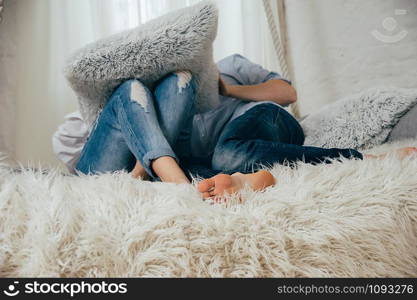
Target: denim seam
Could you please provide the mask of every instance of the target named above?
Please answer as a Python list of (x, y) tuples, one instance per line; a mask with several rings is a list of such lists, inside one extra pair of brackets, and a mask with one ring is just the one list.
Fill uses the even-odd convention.
[(177, 164), (178, 163), (178, 159), (171, 149), (159, 149), (157, 150), (153, 150), (146, 153), (143, 157), (143, 166), (148, 172), (148, 174), (154, 178), (158, 178), (158, 177), (151, 168), (151, 162), (156, 159), (162, 157), (167, 156), (171, 157), (176, 160)]
[[(135, 145), (136, 150), (137, 149), (141, 149), (138, 146), (138, 138), (132, 129), (127, 119), (126, 113), (123, 101), (121, 100), (119, 94), (117, 99), (116, 99), (119, 103), (118, 107), (119, 107), (121, 117), (124, 119), (124, 123), (128, 124), (127, 128), (126, 128), (131, 138), (130, 139)], [(148, 166), (144, 164), (144, 159), (142, 158), (141, 162), (143, 167), (147, 172), (147, 173), (153, 177), (155, 177), (153, 172), (150, 168), (150, 165)], [(144, 158), (144, 155), (147, 153), (143, 153), (143, 156)], [(140, 153), (141, 155), (142, 157), (142, 153)]]
[[(179, 163), (178, 159), (171, 149), (168, 149), (164, 150), (150, 151), (146, 153), (143, 153), (142, 161), (141, 162), (144, 169), (146, 170), (148, 174), (154, 178), (158, 177), (151, 168), (151, 160), (158, 158), (158, 157), (167, 156), (173, 157), (176, 161), (178, 163)], [(127, 120), (126, 113), (123, 101), (122, 102), (119, 96), (118, 99), (120, 103), (122, 108), (121, 111), (121, 115), (124, 119), (125, 123), (128, 124), (127, 129), (132, 138), (131, 141), (136, 144), (135, 145), (137, 149), (139, 149), (138, 144), (138, 138)], [(148, 158), (152, 156), (156, 156), (150, 159)]]

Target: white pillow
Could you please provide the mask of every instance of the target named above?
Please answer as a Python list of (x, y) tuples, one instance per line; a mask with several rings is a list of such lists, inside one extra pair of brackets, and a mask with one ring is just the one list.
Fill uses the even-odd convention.
[(65, 75), (78, 97), (81, 113), (86, 121), (91, 124), (115, 88), (124, 81), (131, 78), (138, 78), (146, 85), (150, 87), (159, 79), (168, 73), (178, 70), (190, 70), (199, 84), (196, 101), (198, 111), (203, 112), (216, 106), (219, 100), (218, 93), (217, 68), (213, 60), (212, 42), (216, 38), (218, 14), (217, 8), (210, 2), (204, 2), (193, 6), (175, 11), (153, 20), (134, 29), (116, 34), (88, 45), (77, 52), (68, 61), (65, 70)]
[(350, 96), (329, 105), (317, 112), (309, 115), (300, 123), (306, 136), (304, 144), (318, 147), (331, 148), (335, 147), (340, 148), (367, 149), (385, 142), (392, 129), (403, 115), (409, 111), (417, 102), (417, 89), (389, 88), (372, 88), (361, 93)]

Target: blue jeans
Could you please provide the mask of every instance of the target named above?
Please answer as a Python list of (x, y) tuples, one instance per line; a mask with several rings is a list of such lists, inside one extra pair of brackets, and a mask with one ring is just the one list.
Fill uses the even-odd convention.
[(241, 116), (228, 123), (223, 130), (213, 154), (204, 159), (192, 157), (190, 150), (192, 122), (195, 112), (194, 102), (196, 86), (194, 78), (188, 72), (184, 80), (184, 72), (170, 74), (161, 80), (157, 85), (153, 93), (137, 80), (129, 80), (120, 85), (112, 95), (101, 113), (91, 134), (82, 152), (76, 170), (86, 174), (93, 174), (111, 172), (122, 170), (132, 171), (137, 159), (152, 178), (158, 179), (151, 168), (151, 161), (163, 156), (174, 157), (186, 173), (206, 178), (222, 172), (229, 174), (236, 172), (248, 173), (256, 171), (263, 167), (270, 167), (276, 163), (303, 161), (309, 163), (331, 162), (327, 159), (341, 157), (362, 159), (362, 155), (356, 150), (335, 148), (327, 149), (315, 147), (303, 146), (304, 138), (303, 130), (296, 120), (285, 110), (273, 104), (261, 104), (254, 107)]
[(76, 166), (77, 171), (87, 174), (95, 174), (113, 172), (121, 170), (132, 171), (138, 159), (148, 174), (155, 179), (158, 178), (151, 168), (151, 161), (163, 156), (170, 156), (179, 162), (178, 153), (182, 156), (189, 155), (189, 146), (194, 110), (194, 103), (196, 83), (190, 73), (184, 71), (170, 74), (157, 83), (153, 93), (138, 80), (129, 80), (120, 85), (114, 92), (98, 117), (95, 126), (86, 143), (81, 154), (80, 159)]
[(281, 107), (266, 103), (255, 106), (239, 117), (229, 122), (223, 130), (213, 154), (205, 164), (198, 165), (191, 163), (187, 167), (193, 174), (205, 178), (221, 173), (231, 174), (236, 172), (247, 173), (255, 172), (264, 167), (272, 167), (275, 163), (293, 165), (294, 162), (301, 161), (312, 164), (323, 163), (330, 163), (329, 158), (337, 158), (341, 157), (363, 159), (362, 154), (353, 149), (332, 148), (328, 149), (303, 145), (305, 137), (302, 129), (297, 120)]

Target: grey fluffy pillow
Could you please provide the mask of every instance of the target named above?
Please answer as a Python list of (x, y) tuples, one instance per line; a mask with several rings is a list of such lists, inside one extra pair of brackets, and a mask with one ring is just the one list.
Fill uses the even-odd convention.
[(318, 112), (310, 115), (300, 123), (306, 135), (305, 145), (309, 145), (327, 148), (337, 147), (343, 148), (366, 149), (381, 144), (386, 141), (393, 127), (398, 123), (399, 119), (413, 107), (417, 102), (417, 89), (385, 88), (373, 88), (363, 92), (343, 99), (327, 106)]
[(218, 95), (217, 68), (213, 61), (212, 44), (217, 32), (218, 10), (211, 2), (204, 2), (193, 6), (173, 12), (153, 20), (134, 29), (117, 34), (90, 44), (80, 50), (69, 59), (65, 71), (65, 75), (78, 97), (82, 116), (89, 123), (93, 122), (100, 108), (105, 104), (115, 87), (127, 79), (134, 78), (140, 79), (143, 83), (151, 87), (156, 81), (165, 75), (176, 70), (190, 70), (196, 78), (199, 84), (199, 89), (197, 93), (197, 109), (200, 113), (218, 105)]

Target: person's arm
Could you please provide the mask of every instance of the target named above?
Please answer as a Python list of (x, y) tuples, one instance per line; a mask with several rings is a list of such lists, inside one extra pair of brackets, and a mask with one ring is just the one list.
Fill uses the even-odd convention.
[(297, 94), (295, 89), (289, 84), (283, 80), (275, 79), (269, 80), (263, 83), (258, 84), (254, 85), (227, 85), (219, 76), (219, 83), (220, 93), (224, 96), (232, 97), (250, 101), (272, 101), (278, 104), (283, 105), (288, 105), (295, 102), (297, 99)]

